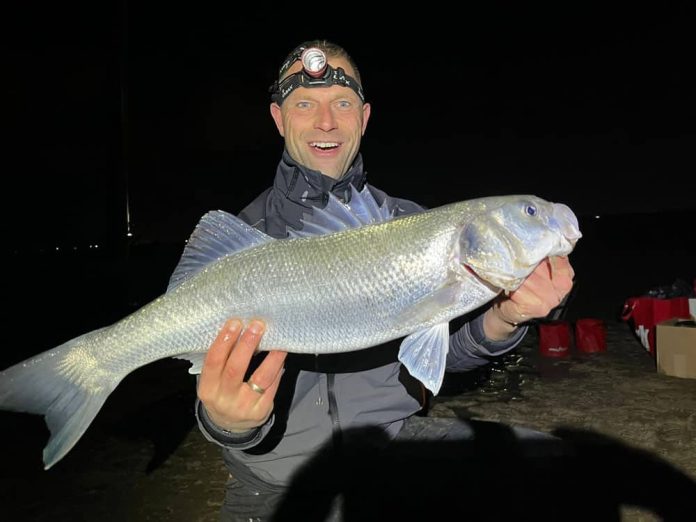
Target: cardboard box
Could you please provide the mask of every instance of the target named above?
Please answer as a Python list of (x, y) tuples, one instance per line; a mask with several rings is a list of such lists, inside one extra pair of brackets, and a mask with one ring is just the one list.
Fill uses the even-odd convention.
[(696, 322), (684, 319), (672, 319), (659, 323), (656, 328), (657, 368), (659, 373), (677, 377), (696, 379)]

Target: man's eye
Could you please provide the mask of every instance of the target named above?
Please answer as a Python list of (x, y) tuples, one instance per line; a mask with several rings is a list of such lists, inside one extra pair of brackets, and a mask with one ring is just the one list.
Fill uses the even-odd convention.
[(310, 107), (310, 103), (305, 101), (301, 101), (296, 104), (297, 108), (305, 109)]
[(351, 102), (350, 102), (346, 100), (342, 100), (338, 102), (338, 106), (345, 109), (349, 108), (352, 106)]

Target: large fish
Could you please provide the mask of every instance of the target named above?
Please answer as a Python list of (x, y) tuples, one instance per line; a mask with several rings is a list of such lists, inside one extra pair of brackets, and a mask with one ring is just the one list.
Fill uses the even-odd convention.
[(261, 318), (268, 324), (259, 349), (281, 348), (290, 352), (331, 353), (361, 350), (404, 336), (398, 357), (411, 373), (437, 395), (443, 378), (449, 337), (448, 322), (492, 300), (499, 292), (515, 290), (542, 260), (550, 256), (569, 254), (581, 235), (573, 212), (566, 205), (550, 203), (534, 196), (481, 197), (394, 219), (384, 206), (379, 207), (366, 187), (361, 193), (353, 189), (349, 205), (331, 197), (328, 206), (305, 217), (301, 231), (291, 231), (288, 240), (275, 240), (222, 210), (207, 213), (194, 230), (166, 293), (114, 324), (92, 331), (0, 372), (0, 408), (44, 415), (51, 434), (43, 453), (45, 468), (51, 467), (75, 445), (119, 382), (135, 369), (168, 356), (191, 360), (191, 373), (199, 373), (207, 349), (228, 317)]

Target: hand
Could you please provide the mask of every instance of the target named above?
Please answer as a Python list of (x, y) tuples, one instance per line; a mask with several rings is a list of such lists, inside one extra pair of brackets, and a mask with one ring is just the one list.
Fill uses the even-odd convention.
[(567, 257), (550, 257), (539, 264), (518, 289), (507, 295), (501, 296), (486, 313), (484, 320), (484, 331), (490, 340), (501, 340), (507, 338), (516, 328), (518, 324), (537, 318), (546, 317), (554, 308), (558, 306), (570, 291), (573, 285), (574, 272)]
[[(273, 403), (280, 381), (283, 365), (287, 352), (271, 351), (245, 383), (244, 376), (263, 334), (264, 322), (253, 320), (244, 331), (239, 319), (231, 319), (222, 328), (206, 355), (198, 385), (198, 396), (212, 421), (221, 428), (233, 432), (242, 432), (260, 426), (266, 422), (273, 409)], [(254, 389), (250, 383), (259, 388)]]

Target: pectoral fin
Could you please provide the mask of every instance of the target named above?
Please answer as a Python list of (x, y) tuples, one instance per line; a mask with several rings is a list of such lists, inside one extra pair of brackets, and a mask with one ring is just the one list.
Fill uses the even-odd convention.
[(433, 394), (437, 395), (442, 383), (446, 366), (446, 360), (449, 347), (449, 323), (441, 323), (427, 329), (416, 332), (408, 336), (402, 341), (398, 358), (405, 366), (411, 375), (423, 383)]
[(408, 324), (429, 322), (436, 318), (436, 316), (457, 303), (462, 297), (462, 284), (453, 279), (444, 284), (438, 289), (416, 301), (398, 316), (398, 322)]

